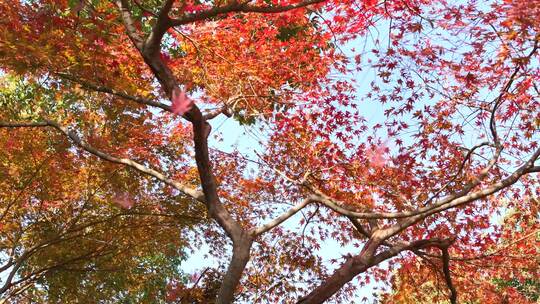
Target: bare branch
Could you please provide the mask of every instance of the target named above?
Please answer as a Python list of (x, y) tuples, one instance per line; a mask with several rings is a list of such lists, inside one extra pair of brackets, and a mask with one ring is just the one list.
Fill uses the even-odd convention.
[(253, 236), (258, 236), (270, 230), (279, 225), (294, 215), (299, 211), (315, 200), (316, 199), (311, 197), (306, 199), (301, 203), (291, 208), (287, 211), (270, 222), (250, 231)]
[[(211, 217), (218, 222), (228, 236), (233, 242), (233, 255), (217, 296), (217, 303), (229, 303), (233, 301), (236, 288), (239, 284), (242, 273), (250, 257), (250, 251), (253, 239), (231, 215), (220, 201), (216, 183), (209, 157), (207, 137), (212, 129), (197, 106), (193, 105), (190, 110), (182, 116), (193, 124), (193, 138), (195, 149), (195, 158), (203, 192), (204, 202)], [(174, 74), (160, 56), (161, 40), (166, 31), (172, 26), (168, 14), (172, 6), (173, 0), (166, 0), (151, 34), (143, 45), (138, 48), (145, 62), (150, 68), (167, 96), (172, 99), (173, 93), (179, 86)], [(128, 18), (123, 18), (129, 33), (130, 22)], [(118, 1), (125, 4), (125, 0), (116, 0)], [(125, 5), (118, 5), (122, 9)]]
[(205, 120), (210, 120), (222, 114), (226, 115), (227, 117), (231, 117), (232, 115), (229, 111), (227, 106), (222, 106), (224, 107), (221, 107), (212, 111), (210, 111), (204, 114), (203, 116)]
[(391, 219), (410, 218), (398, 224), (399, 226), (408, 227), (409, 221), (424, 218), (435, 213), (465, 204), (485, 197), (501, 190), (515, 183), (525, 174), (540, 171), (533, 163), (540, 157), (540, 148), (530, 157), (531, 158), (512, 174), (501, 180), (488, 186), (483, 189), (470, 193), (470, 191), (482, 181), (488, 173), (490, 168), (495, 165), (501, 150), (499, 148), (496, 153), (488, 165), (479, 174), (476, 179), (459, 192), (444, 197), (438, 201), (431, 205), (419, 208), (413, 211), (401, 212), (376, 212), (372, 211), (366, 212), (355, 212), (342, 207), (345, 204), (331, 198), (308, 184), (304, 183), (304, 186), (316, 194), (318, 202), (343, 215), (361, 219)]
[(447, 286), (450, 291), (450, 301), (452, 304), (456, 304), (457, 302), (457, 292), (453, 284), (449, 267), (449, 259), (450, 261), (448, 250), (448, 246), (443, 246), (442, 248), (441, 246), (442, 253), (443, 271), (445, 279)]
[(43, 127), (50, 126), (48, 122), (40, 121), (42, 122), (8, 122), (0, 121), (0, 127), (6, 128), (10, 128), (29, 127)]
[(235, 290), (239, 283), (246, 265), (250, 258), (250, 252), (253, 241), (252, 235), (242, 227), (242, 225), (234, 219), (222, 203), (221, 203), (215, 178), (209, 156), (208, 142), (207, 138), (210, 133), (211, 127), (202, 115), (198, 107), (193, 106), (188, 113), (190, 116), (193, 127), (193, 138), (195, 149), (195, 159), (204, 194), (206, 207), (210, 216), (214, 218), (233, 242), (233, 255), (227, 270), (224, 276), (216, 299), (219, 304), (231, 303), (234, 299)]
[(359, 233), (363, 236), (367, 238), (369, 238), (372, 236), (372, 232), (371, 231), (364, 228), (357, 218), (351, 217), (347, 216), (349, 217), (347, 217), (352, 224)]
[(245, 5), (241, 10), (241, 12), (245, 12), (264, 13), (268, 14), (269, 13), (279, 13), (288, 11), (316, 4), (325, 2), (327, 0), (307, 0), (299, 3), (282, 6), (263, 6)]
[(534, 166), (526, 170), (526, 172), (531, 173), (536, 173), (540, 172), (540, 166)]
[(136, 102), (140, 104), (147, 105), (160, 108), (166, 111), (170, 112), (172, 111), (170, 106), (157, 101), (152, 100), (130, 95), (120, 91), (107, 87), (103, 86), (99, 86), (91, 83), (80, 80), (68, 74), (61, 73), (56, 74), (60, 77), (79, 84), (88, 89), (99, 92), (111, 94), (128, 100)]
[(128, 5), (126, 0), (116, 0), (115, 2), (119, 9), (125, 26), (128, 37), (132, 40), (133, 44), (140, 50), (142, 49), (143, 45), (143, 40), (136, 28), (135, 23), (133, 19)]
[(464, 167), (467, 162), (471, 157), (475, 150), (481, 148), (481, 147), (489, 145), (489, 142), (483, 142), (479, 144), (474, 146), (470, 149), (468, 149), (467, 154), (466, 154), (457, 171), (451, 179), (440, 189), (428, 199), (427, 199), (425, 203), (423, 203), (424, 206), (428, 204), (441, 193), (452, 183), (454, 182), (461, 173)]
[(210, 131), (210, 125), (204, 119), (199, 109), (194, 106), (190, 111), (193, 116), (193, 125), (195, 152), (195, 158), (203, 190), (206, 200), (206, 205), (210, 214), (214, 217), (233, 241), (239, 240), (244, 236), (244, 232), (241, 226), (230, 215), (221, 202), (218, 194), (216, 181), (212, 171), (212, 167), (210, 162), (207, 137)]
[(171, 26), (171, 20), (168, 15), (170, 11), (175, 0), (166, 0), (163, 6), (160, 10), (157, 17), (156, 23), (153, 28), (151, 33), (146, 40), (144, 44), (142, 52), (150, 57), (154, 56), (159, 53), (162, 39), (164, 35)]
[(183, 25), (225, 14), (233, 12), (252, 13), (280, 13), (304, 7), (311, 5), (325, 2), (327, 0), (308, 0), (294, 4), (282, 6), (260, 6), (250, 5), (246, 2), (242, 3), (238, 1), (230, 1), (228, 5), (215, 7), (208, 10), (185, 15), (177, 19), (173, 19), (171, 22), (173, 26)]
[(83, 140), (74, 132), (69, 130), (65, 127), (56, 122), (48, 120), (37, 122), (6, 122), (0, 121), (0, 127), (6, 127), (10, 128), (19, 127), (45, 127), (49, 126), (54, 128), (63, 133), (75, 143), (86, 151), (100, 158), (111, 162), (128, 166), (140, 172), (151, 176), (169, 185), (187, 195), (201, 202), (205, 202), (204, 194), (199, 191), (171, 179), (159, 172), (127, 158), (118, 158), (103, 152), (92, 147)]
[(377, 249), (381, 243), (381, 238), (380, 231), (376, 231), (364, 246), (361, 253), (355, 256), (349, 258), (325, 281), (306, 296), (300, 299), (296, 304), (307, 304), (322, 303), (332, 296), (345, 284), (359, 274), (380, 263), (395, 256), (401, 252), (408, 250), (418, 250), (423, 248), (447, 246), (453, 241), (450, 239), (440, 239), (436, 238), (411, 242), (402, 242), (375, 255)]
[(388, 233), (388, 238), (400, 232), (414, 224), (431, 215), (472, 202), (473, 201), (484, 198), (514, 184), (515, 183), (532, 168), (534, 168), (534, 163), (540, 156), (540, 148), (538, 148), (527, 161), (510, 175), (503, 179), (484, 188), (471, 193), (466, 193), (463, 195), (454, 195), (451, 200), (444, 200), (439, 202), (428, 208), (422, 208), (418, 209), (418, 213), (399, 222), (389, 228), (385, 229)]

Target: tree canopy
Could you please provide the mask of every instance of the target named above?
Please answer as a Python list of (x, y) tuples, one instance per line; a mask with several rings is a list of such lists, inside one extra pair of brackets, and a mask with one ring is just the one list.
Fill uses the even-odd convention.
[[(365, 285), (375, 281), (379, 303), (533, 303), (540, 298), (540, 162), (540, 0), (450, 1), (410, 0), (0, 0), (0, 121), (0, 293), (7, 303), (312, 303), (368, 300)], [(197, 274), (184, 271), (187, 257), (206, 251)], [(239, 129), (245, 133), (236, 139), (230, 134)], [(225, 142), (235, 142), (232, 149), (225, 149)]]

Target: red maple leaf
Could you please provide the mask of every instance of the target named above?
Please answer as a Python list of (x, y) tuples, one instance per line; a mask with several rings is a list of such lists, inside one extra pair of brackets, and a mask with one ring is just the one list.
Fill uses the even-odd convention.
[(367, 159), (368, 159), (370, 164), (374, 167), (381, 167), (385, 166), (388, 160), (385, 154), (386, 154), (387, 150), (386, 142), (383, 142), (383, 143), (373, 148), (366, 153)]
[(187, 97), (185, 91), (178, 88), (175, 88), (172, 93), (172, 103), (171, 108), (172, 112), (179, 115), (183, 115), (185, 113), (190, 110), (193, 104), (193, 101)]
[(116, 204), (125, 209), (129, 209), (134, 205), (134, 201), (130, 198), (129, 193), (125, 192), (121, 192), (123, 193), (117, 193), (115, 196), (114, 200), (113, 200)]

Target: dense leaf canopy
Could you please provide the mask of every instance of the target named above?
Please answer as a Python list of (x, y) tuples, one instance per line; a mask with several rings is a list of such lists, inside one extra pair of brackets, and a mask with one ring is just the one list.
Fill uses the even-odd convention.
[[(8, 303), (310, 303), (358, 301), (368, 294), (364, 286), (375, 280), (380, 303), (533, 303), (540, 298), (540, 189), (538, 182), (540, 145), (540, 1), (512, 0), (489, 1), (371, 0), (59, 0), (0, 1), (0, 171), (0, 293)], [(198, 257), (198, 272), (184, 269), (189, 255)]]

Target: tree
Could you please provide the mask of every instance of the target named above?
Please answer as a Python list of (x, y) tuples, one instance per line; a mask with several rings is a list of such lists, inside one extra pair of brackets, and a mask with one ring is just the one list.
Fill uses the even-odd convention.
[[(451, 259), (452, 267), (452, 276), (456, 291), (460, 296), (460, 300), (466, 303), (535, 303), (540, 297), (540, 292), (538, 260), (540, 248), (540, 232), (537, 219), (531, 218), (531, 214), (538, 214), (538, 200), (533, 200), (510, 211), (502, 218), (502, 224), (497, 232), (499, 239), (487, 240), (494, 243), (483, 244), (484, 252), (475, 255), (473, 251), (455, 252)], [(440, 256), (420, 255), (412, 255), (402, 261), (393, 278), (393, 287), (392, 291), (384, 295), (383, 303), (448, 303), (447, 299), (439, 292), (441, 284), (445, 284), (445, 274), (439, 270), (442, 269)]]
[[(177, 266), (185, 259), (186, 252), (190, 247), (186, 231), (205, 221), (204, 217), (192, 216), (202, 211), (190, 206), (190, 201), (175, 198), (171, 193), (153, 190), (151, 182), (137, 173), (90, 159), (69, 152), (70, 146), (63, 137), (55, 137), (39, 131), (30, 133), (11, 132), (10, 137), (3, 136), (0, 141), (3, 148), (0, 153), (1, 217), (0, 257), (2, 278), (0, 288), (4, 299), (16, 303), (41, 303), (82, 302), (86, 303), (104, 300), (126, 303), (158, 303), (166, 297), (171, 280), (185, 281), (186, 277)], [(32, 100), (41, 99), (36, 87), (20, 80), (8, 82), (0, 94), (5, 102), (18, 101), (21, 96), (32, 96)], [(16, 105), (10, 104), (9, 109), (18, 110)], [(174, 205), (169, 204), (172, 199), (178, 202)]]
[[(432, 259), (443, 275), (446, 286), (434, 285), (454, 304), (460, 298), (451, 273), (463, 271), (452, 260), (464, 253), (490, 250), (500, 237), (491, 221), (495, 213), (527, 203), (538, 194), (540, 105), (538, 49), (540, 44), (539, 1), (470, 2), (459, 4), (422, 0), (370, 1), (305, 0), (261, 1), (163, 1), (147, 0), (85, 1), (36, 0), (0, 4), (5, 15), (0, 36), (0, 64), (7, 77), (15, 77), (35, 88), (34, 94), (16, 94), (3, 99), (0, 125), (6, 153), (22, 140), (62, 147), (63, 165), (71, 158), (106, 162), (104, 173), (120, 169), (128, 171), (118, 203), (130, 207), (135, 192), (125, 185), (137, 184), (142, 194), (179, 193), (171, 202), (181, 201), (191, 208), (202, 205), (215, 224), (206, 224), (203, 232), (189, 240), (196, 243), (203, 236), (216, 260), (229, 260), (227, 266), (210, 272), (205, 287), (193, 286), (193, 294), (178, 296), (177, 302), (196, 297), (204, 302), (229, 303), (234, 301), (320, 303), (332, 298), (344, 302), (358, 286), (349, 282), (362, 275), (381, 280), (411, 264), (408, 252)], [(225, 115), (260, 135), (257, 153), (224, 152), (209, 145), (212, 120)], [(333, 270), (317, 254), (321, 242), (329, 238), (358, 249), (344, 257)], [(372, 51), (357, 51), (360, 39), (386, 27), (385, 43), (374, 38)], [(362, 117), (373, 102), (384, 114), (383, 121), (374, 123)], [(355, 82), (355, 72), (371, 70), (377, 75), (370, 84)], [(294, 224), (284, 223), (300, 212), (305, 217)], [(538, 209), (529, 209), (529, 218), (538, 218)], [(390, 259), (390, 270), (380, 265)], [(364, 96), (360, 87), (371, 87)], [(184, 289), (173, 287), (171, 301), (176, 291)], [(62, 171), (75, 171), (72, 165)], [(220, 283), (218, 292), (211, 286)]]

